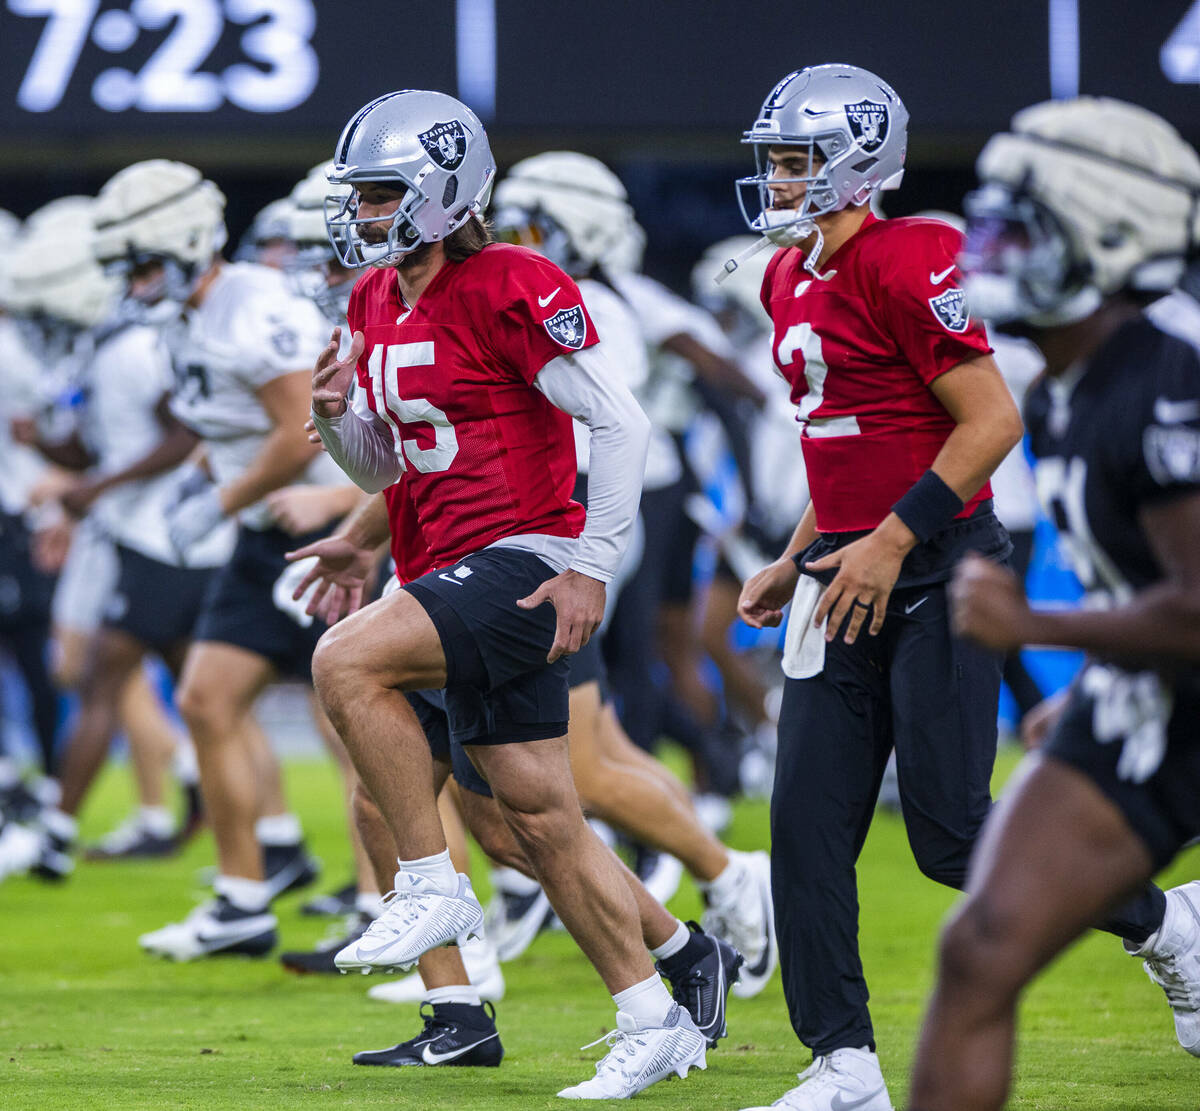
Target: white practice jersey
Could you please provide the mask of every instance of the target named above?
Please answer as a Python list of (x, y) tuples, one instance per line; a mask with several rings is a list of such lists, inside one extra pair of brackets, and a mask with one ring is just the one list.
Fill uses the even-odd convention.
[[(996, 515), (1006, 527), (1014, 531), (1031, 531), (1035, 527), (1038, 510), (1038, 499), (1034, 472), (1027, 457), (1024, 437), (1001, 462), (990, 478)], [(1030, 343), (989, 329), (989, 337), (994, 349), (994, 358), (1019, 410), (1023, 410), (1026, 392), (1044, 368), (1044, 360), (1038, 349)]]
[[(578, 286), (609, 364), (621, 374), (623, 383), (635, 394), (644, 386), (649, 374), (647, 350), (638, 321), (631, 308), (612, 288), (600, 281), (585, 278), (578, 281)], [(590, 453), (590, 431), (579, 421), (574, 421), (574, 427), (578, 470), (581, 475), (588, 473)]]
[[(98, 336), (97, 346), (88, 371), (80, 431), (85, 443), (96, 457), (99, 473), (110, 474), (123, 469), (149, 453), (165, 434), (155, 412), (163, 396), (171, 393), (175, 385), (170, 358), (157, 328), (130, 323)], [(107, 536), (124, 546), (163, 563), (176, 564), (179, 558), (167, 536), (165, 518), (184, 476), (183, 467), (150, 478), (126, 483), (105, 493), (95, 503), (90, 516)], [(234, 528), (231, 522), (214, 530), (185, 554), (188, 567), (210, 567), (224, 564), (233, 550)]]
[[(285, 374), (312, 367), (328, 339), (331, 327), (313, 303), (291, 291), (282, 273), (250, 262), (224, 265), (208, 289), (202, 304), (165, 331), (174, 367), (177, 391), (171, 406), (179, 419), (197, 432), (207, 444), (209, 462), (218, 484), (228, 484), (248, 470), (274, 425), (258, 397), (258, 391), (269, 382)], [(295, 482), (342, 485), (346, 477), (323, 452)], [(240, 523), (254, 529), (266, 529), (275, 523), (266, 505), (261, 501), (239, 512)]]
[(11, 435), (11, 418), (33, 416), (36, 406), (29, 400), (36, 395), (39, 377), (39, 364), (11, 318), (0, 316), (0, 395), (4, 400), (0, 412), (0, 509), (9, 514), (21, 514), (27, 509), (31, 490), (45, 472), (46, 463), (34, 449), (14, 442)]

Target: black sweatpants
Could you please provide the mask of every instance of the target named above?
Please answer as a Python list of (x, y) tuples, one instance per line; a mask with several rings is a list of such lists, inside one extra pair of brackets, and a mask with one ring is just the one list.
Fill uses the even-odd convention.
[[(879, 637), (861, 633), (853, 647), (838, 639), (827, 645), (824, 670), (814, 678), (786, 681), (779, 725), (779, 745), (771, 812), (773, 890), (783, 983), (793, 1029), (816, 1056), (841, 1048), (874, 1045), (867, 987), (858, 951), (858, 905), (855, 863), (864, 844), (889, 753), (895, 746), (902, 810), (909, 842), (920, 870), (933, 880), (957, 888), (965, 883), (970, 851), (991, 806), (989, 783), (995, 757), (1001, 657), (951, 635), (945, 582), (895, 589)], [(1153, 887), (1102, 928), (1141, 942), (1162, 923), (1162, 893)]]

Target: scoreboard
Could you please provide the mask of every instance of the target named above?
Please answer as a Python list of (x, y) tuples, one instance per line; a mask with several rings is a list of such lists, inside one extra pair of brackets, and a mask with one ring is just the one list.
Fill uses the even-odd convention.
[(1121, 96), (1159, 112), (1200, 143), (1200, 0), (1003, 0), (984, 3), (938, 0), (862, 0), (855, 4), (730, 0), (633, 2), (626, 0), (290, 0), (0, 0), (0, 139), (252, 135), (332, 137), (356, 107), (382, 92), (405, 87), (437, 88), (461, 96), (499, 133), (544, 138), (565, 132), (622, 134), (649, 144), (662, 134), (735, 135), (751, 121), (764, 93), (787, 71), (816, 62), (853, 62), (874, 70), (895, 87), (910, 109), (914, 137), (980, 140), (1027, 103), (1076, 91)]

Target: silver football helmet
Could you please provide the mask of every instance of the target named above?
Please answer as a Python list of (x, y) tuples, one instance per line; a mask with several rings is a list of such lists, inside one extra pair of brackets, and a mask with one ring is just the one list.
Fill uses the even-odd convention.
[(233, 256), (235, 261), (257, 262), (264, 265), (283, 268), (292, 254), (292, 242), (290, 238), (290, 218), (292, 205), (290, 199), (285, 197), (270, 202), (256, 214), (250, 226), (240, 240)]
[[(769, 93), (751, 129), (743, 134), (742, 142), (755, 147), (756, 174), (737, 180), (739, 203), (749, 228), (780, 246), (795, 246), (817, 231), (815, 217), (868, 202), (876, 191), (898, 189), (903, 175), (907, 143), (908, 110), (891, 87), (869, 71), (853, 65), (833, 64), (803, 68), (784, 77)], [(808, 173), (800, 177), (777, 176), (767, 154), (770, 147), (797, 147), (808, 154)], [(805, 185), (804, 195), (797, 208), (776, 208), (770, 185)]]
[(967, 240), (961, 262), (972, 313), (997, 322), (1023, 320), (1039, 327), (1054, 327), (1082, 319), (1095, 311), (1106, 297), (1125, 290), (1146, 294), (1165, 293), (1175, 286), (1200, 245), (1200, 157), (1169, 123), (1145, 109), (1110, 98), (1082, 97), (1033, 105), (1014, 116), (1010, 131), (992, 136), (976, 163), (982, 186), (966, 198)]
[(403, 190), (402, 200), (391, 219), (386, 242), (367, 243), (360, 234), (361, 225), (382, 223), (378, 217), (358, 217), (358, 192), (332, 192), (326, 199), (326, 222), (331, 242), (343, 265), (354, 268), (391, 265), (423, 244), (440, 242), (474, 215), (486, 209), (497, 167), (481, 122), (467, 106), (444, 93), (416, 90), (403, 90), (383, 95), (361, 108), (347, 124), (338, 141), (328, 182), (336, 187), (376, 183)]
[[(325, 161), (313, 168), (293, 189), (289, 197), (287, 236), (294, 245), (295, 250), (285, 269), (289, 282), (298, 293), (314, 301), (328, 319), (337, 324), (344, 323), (350, 295), (356, 275), (341, 264), (342, 252), (333, 248), (325, 222), (325, 201), (330, 191), (328, 176), (335, 164)], [(354, 191), (350, 185), (343, 185), (334, 190), (345, 199)]]

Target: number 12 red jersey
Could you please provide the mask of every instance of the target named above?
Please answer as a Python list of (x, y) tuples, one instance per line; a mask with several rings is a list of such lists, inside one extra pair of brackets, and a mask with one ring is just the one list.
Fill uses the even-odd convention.
[[(802, 446), (819, 532), (873, 530), (931, 464), (955, 425), (929, 386), (935, 379), (958, 364), (991, 352), (983, 324), (969, 319), (955, 261), (963, 241), (956, 229), (939, 221), (914, 218), (880, 221), (870, 214), (861, 229), (829, 258), (817, 280), (803, 266), (804, 254), (799, 248), (779, 249), (767, 266), (761, 299), (774, 324), (773, 350), (776, 363), (789, 383), (801, 426)], [(963, 510), (964, 517), (992, 493), (987, 483)]]

